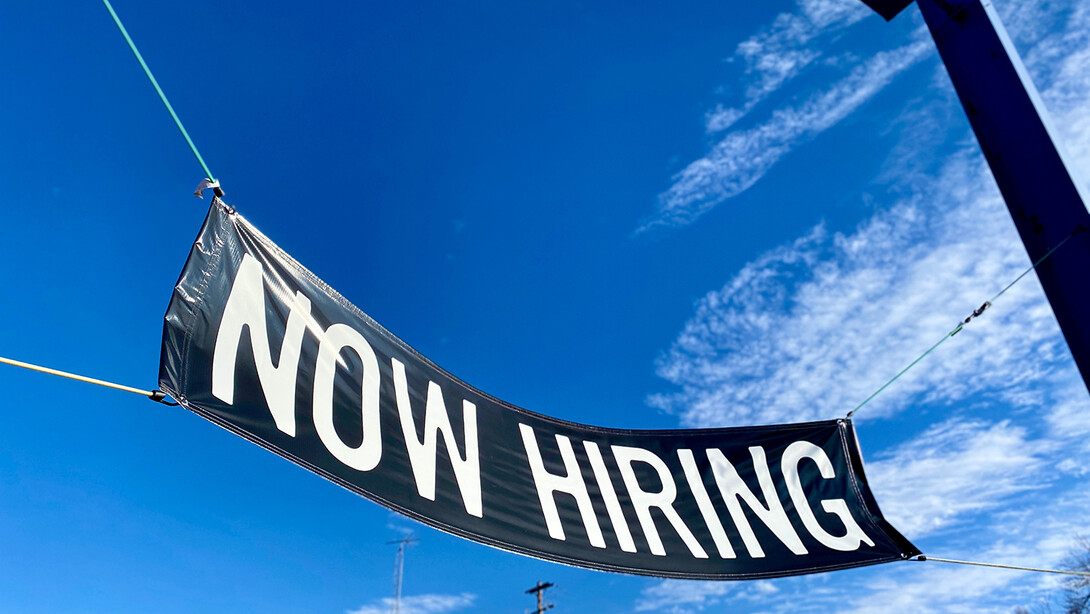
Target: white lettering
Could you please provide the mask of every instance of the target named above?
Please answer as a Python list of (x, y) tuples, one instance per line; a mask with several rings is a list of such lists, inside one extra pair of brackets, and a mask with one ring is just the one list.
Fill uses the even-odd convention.
[(606, 505), (607, 511), (622, 550), (626, 552), (637, 552), (636, 548), (610, 477), (598, 445), (594, 442), (584, 440), (584, 447), (586, 451), (598, 485)]
[(233, 404), (236, 363), (243, 327), (249, 328), (252, 351), (262, 391), (277, 428), (292, 437), (296, 435), (295, 408), (295, 396), (298, 365), (302, 341), (311, 307), (310, 301), (301, 293), (296, 293), (291, 306), (277, 366), (273, 366), (267, 328), (262, 264), (247, 253), (241, 263), (228, 298), (217, 336), (213, 357), (212, 376), (212, 394), (229, 405)]
[(728, 559), (736, 559), (736, 554), (727, 536), (720, 520), (714, 508), (696, 465), (694, 456), (691, 450), (685, 449), (678, 449), (678, 455), (685, 474), (702, 515), (714, 541), (721, 558)]
[(715, 479), (733, 520), (752, 558), (763, 558), (765, 554), (758, 541), (738, 500), (743, 500), (764, 524), (796, 555), (808, 554), (789, 520), (777, 493), (768, 468), (763, 447), (755, 446), (749, 448), (753, 461), (754, 471), (757, 475), (767, 506), (761, 504), (719, 449), (707, 449)]
[[(674, 508), (673, 503), (677, 494), (677, 490), (668, 467), (657, 455), (645, 449), (622, 446), (612, 446), (612, 450), (627, 488), (632, 503), (652, 553), (659, 556), (665, 556), (665, 551), (650, 512), (651, 507), (659, 508), (696, 558), (709, 558)], [(663, 489), (657, 493), (651, 493), (643, 490), (639, 484), (632, 466), (633, 462), (642, 462), (652, 467), (657, 473)]]
[(864, 533), (851, 515), (846, 502), (842, 499), (826, 499), (821, 501), (822, 507), (826, 512), (837, 516), (846, 529), (845, 535), (837, 537), (826, 532), (817, 521), (801, 483), (798, 472), (799, 461), (807, 457), (817, 464), (822, 478), (831, 479), (835, 477), (835, 472), (830, 460), (822, 448), (806, 441), (798, 441), (790, 445), (785, 451), (781, 460), (781, 467), (789, 493), (796, 509), (804, 525), (811, 535), (824, 545), (837, 551), (853, 551), (859, 548), (860, 543), (865, 543), (869, 546), (874, 546), (874, 542)]
[(429, 500), (435, 501), (437, 439), (441, 433), (467, 513), (482, 518), (482, 506), (476, 414), (476, 405), (463, 399), (463, 419), (466, 450), (464, 459), (459, 453), (440, 387), (434, 382), (429, 381), (425, 409), (423, 442), (419, 441), (413, 417), (404, 364), (392, 357), (392, 364), (397, 407), (411, 466), (419, 494)]
[(560, 453), (565, 466), (566, 476), (551, 474), (545, 469), (533, 429), (526, 424), (519, 424), (520, 430), (550, 537), (559, 540), (565, 540), (565, 535), (554, 498), (554, 493), (558, 491), (572, 495), (575, 499), (591, 545), (598, 548), (606, 548), (603, 536), (569, 439), (562, 435), (555, 435)]
[[(333, 324), (325, 332), (320, 342), (314, 376), (313, 405), (313, 417), (316, 430), (321, 440), (329, 452), (344, 464), (360, 471), (369, 471), (378, 465), (381, 455), (382, 439), (380, 429), (379, 403), (380, 379), (377, 357), (369, 344), (357, 331), (345, 324)], [(363, 371), (361, 386), (361, 422), (363, 439), (359, 447), (352, 448), (345, 444), (335, 430), (333, 417), (334, 387), (338, 357), (345, 347), (352, 349), (361, 358)]]

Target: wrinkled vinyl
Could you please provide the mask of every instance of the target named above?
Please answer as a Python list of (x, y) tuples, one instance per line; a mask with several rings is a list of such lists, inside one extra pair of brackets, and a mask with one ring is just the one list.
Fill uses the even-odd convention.
[(547, 560), (608, 571), (697, 579), (753, 579), (826, 571), (908, 558), (919, 552), (883, 519), (866, 483), (852, 425), (846, 421), (707, 430), (636, 431), (600, 428), (562, 421), (514, 407), (467, 385), (413, 350), (334, 291), (217, 199), (213, 204), (177, 284), (165, 320), (159, 385), (191, 411), (352, 491), (424, 523), (471, 540)]

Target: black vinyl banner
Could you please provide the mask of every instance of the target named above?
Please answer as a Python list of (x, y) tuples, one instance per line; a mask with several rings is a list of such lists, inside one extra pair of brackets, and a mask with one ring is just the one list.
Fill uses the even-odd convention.
[(411, 349), (285, 253), (217, 198), (194, 245), (166, 313), (159, 386), (189, 410), (352, 491), (433, 527), (485, 544), (557, 562), (609, 571), (692, 579), (751, 579), (810, 573), (903, 559), (920, 553), (883, 519), (866, 483), (852, 424), (846, 420), (744, 428), (642, 431), (599, 428), (562, 421), (515, 407), (467, 385)]

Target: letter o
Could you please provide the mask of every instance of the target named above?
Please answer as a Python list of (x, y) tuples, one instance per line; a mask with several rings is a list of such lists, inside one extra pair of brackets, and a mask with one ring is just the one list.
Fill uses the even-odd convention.
[[(373, 350), (361, 334), (346, 324), (333, 324), (326, 330), (320, 342), (314, 376), (312, 412), (315, 428), (321, 440), (329, 452), (345, 465), (360, 471), (370, 471), (378, 465), (382, 450), (379, 406), (380, 378), (377, 358)], [(352, 348), (360, 357), (363, 364), (363, 375), (361, 385), (361, 410), (363, 438), (360, 447), (352, 448), (344, 443), (335, 430), (333, 416), (334, 406), (333, 402), (336, 367), (340, 353), (345, 347)]]

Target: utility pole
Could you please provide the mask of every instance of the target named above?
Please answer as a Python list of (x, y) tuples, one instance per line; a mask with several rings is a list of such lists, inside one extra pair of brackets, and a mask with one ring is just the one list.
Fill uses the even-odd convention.
[(537, 608), (534, 614), (542, 614), (547, 610), (555, 607), (555, 604), (544, 604), (544, 591), (548, 588), (555, 586), (554, 584), (549, 582), (543, 583), (539, 580), (534, 587), (524, 592), (528, 594), (536, 594)]
[(401, 539), (385, 542), (388, 544), (399, 544), (395, 558), (395, 567), (393, 585), (393, 601), (392, 614), (400, 614), (400, 603), (401, 599), (404, 561), (404, 556), (406, 547), (411, 544), (419, 541), (410, 533)]

